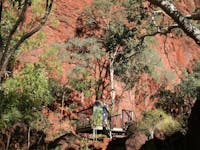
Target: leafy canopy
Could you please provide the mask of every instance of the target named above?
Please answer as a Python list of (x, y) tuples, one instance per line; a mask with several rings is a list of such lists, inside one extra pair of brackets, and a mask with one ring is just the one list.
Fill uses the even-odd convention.
[(7, 125), (11, 125), (16, 122), (19, 121), (29, 121), (33, 120), (35, 116), (35, 112), (37, 112), (43, 105), (48, 104), (51, 100), (51, 96), (48, 87), (48, 80), (46, 76), (45, 75), (44, 68), (43, 68), (38, 64), (39, 65), (28, 64), (24, 69), (12, 78), (7, 79), (2, 85), (1, 90), (1, 100), (0, 109), (1, 119), (0, 123), (1, 127), (6, 127)]
[(143, 114), (144, 116), (142, 120), (137, 123), (137, 128), (141, 131), (142, 131), (148, 135), (152, 131), (158, 130), (164, 132), (165, 135), (171, 135), (176, 132), (180, 131), (182, 128), (181, 129), (181, 124), (176, 120), (171, 117), (171, 116), (167, 114), (163, 111), (159, 109), (155, 109), (155, 110), (148, 111)]

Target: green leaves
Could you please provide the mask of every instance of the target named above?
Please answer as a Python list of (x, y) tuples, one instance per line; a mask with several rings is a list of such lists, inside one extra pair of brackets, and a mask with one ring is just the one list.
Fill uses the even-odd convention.
[(73, 89), (74, 89), (80, 92), (83, 92), (86, 97), (88, 97), (92, 95), (92, 91), (91, 90), (92, 88), (95, 84), (95, 80), (90, 76), (90, 72), (88, 70), (84, 70), (87, 68), (79, 68), (81, 69), (80, 71), (77, 67), (74, 71), (73, 69), (72, 75), (71, 75), (68, 80), (69, 85), (73, 87)]
[(200, 86), (200, 61), (197, 61), (195, 65), (194, 66), (193, 72), (191, 73), (186, 74), (186, 76), (184, 80), (183, 80), (179, 86), (180, 86), (181, 91), (190, 97), (191, 97), (195, 98), (197, 95), (197, 90)]
[(102, 48), (102, 44), (99, 42), (98, 42), (96, 38), (90, 37), (88, 38), (73, 38), (69, 40), (66, 44), (67, 49), (69, 49), (69, 51), (67, 51), (67, 55), (71, 57), (74, 61), (78, 61), (77, 60), (83, 64), (83, 65), (86, 64), (86, 65), (89, 64), (89, 60), (91, 64), (91, 61), (97, 59), (101, 59), (101, 58), (104, 54), (104, 52)]
[(48, 88), (48, 81), (45, 75), (44, 68), (43, 68), (38, 64), (39, 65), (28, 64), (24, 69), (15, 76), (13, 78), (7, 79), (5, 83), (3, 83), (1, 91), (1, 100), (0, 109), (1, 119), (0, 124), (12, 124), (16, 121), (23, 120), (30, 121), (34, 119), (34, 111), (38, 111), (41, 107), (43, 105), (48, 104), (51, 100), (52, 99)]
[(144, 1), (142, 0), (123, 0), (122, 5), (124, 7), (127, 14), (127, 18), (129, 22), (136, 22), (134, 23), (138, 24), (140, 23), (142, 19), (144, 19), (148, 17), (148, 15), (149, 14), (145, 13), (145, 8), (143, 8), (142, 2)]
[[(111, 24), (106, 31), (105, 40), (105, 44), (107, 52), (112, 51), (114, 51), (117, 46), (122, 46), (122, 47), (124, 46), (128, 48), (129, 48), (128, 46), (130, 46), (131, 40), (132, 36), (133, 38), (134, 33), (134, 29), (132, 29), (128, 28), (125, 24)], [(133, 47), (130, 47), (130, 49), (131, 48)]]
[(143, 115), (144, 115), (143, 119), (137, 123), (137, 127), (141, 132), (142, 130), (145, 134), (149, 135), (151, 131), (159, 130), (160, 131), (164, 133), (164, 135), (170, 136), (171, 135), (174, 133), (179, 131), (182, 130), (181, 124), (176, 120), (174, 119), (169, 115), (168, 115), (163, 111), (159, 109), (155, 109), (144, 113)]

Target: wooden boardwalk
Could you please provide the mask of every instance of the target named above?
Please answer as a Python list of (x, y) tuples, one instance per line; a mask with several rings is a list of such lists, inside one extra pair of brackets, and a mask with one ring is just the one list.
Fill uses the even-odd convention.
[[(78, 133), (86, 133), (93, 134), (93, 137), (95, 140), (98, 134), (103, 134), (111, 138), (122, 138), (126, 137), (126, 131), (128, 127), (129, 121), (130, 123), (133, 119), (133, 112), (129, 110), (122, 110), (122, 112), (121, 114), (113, 115), (114, 116), (105, 115), (103, 111), (99, 111), (100, 113), (100, 115), (98, 114), (97, 118), (94, 118), (95, 111), (94, 107), (88, 109), (82, 110), (77, 114), (79, 118), (78, 122), (77, 120), (76, 131)], [(94, 124), (94, 120), (97, 121), (99, 121), (97, 126)]]

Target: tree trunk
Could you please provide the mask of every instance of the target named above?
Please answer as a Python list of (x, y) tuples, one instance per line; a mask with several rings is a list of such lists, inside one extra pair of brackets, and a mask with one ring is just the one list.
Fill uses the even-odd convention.
[(62, 94), (62, 100), (61, 104), (62, 102), (61, 106), (62, 104), (61, 109), (62, 109), (61, 112), (61, 120), (63, 118), (64, 114), (64, 107), (65, 95), (66, 91), (65, 93), (65, 87), (63, 87), (63, 91), (64, 90)]
[(111, 95), (111, 99), (112, 111), (114, 111), (115, 100), (116, 92), (114, 80), (114, 68), (113, 63), (114, 62), (110, 61), (110, 83), (111, 89), (110, 93)]
[(0, 78), (3, 78), (5, 76), (8, 64), (9, 60), (9, 57), (2, 56), (2, 57), (0, 61)]
[(30, 147), (30, 139), (31, 127), (28, 127), (28, 139), (27, 139), (28, 141), (27, 146), (29, 150)]
[(10, 149), (9, 148), (11, 137), (11, 132), (9, 132), (8, 135), (6, 147), (6, 150)]
[(81, 104), (84, 105), (84, 96), (85, 98), (84, 93), (82, 90), (81, 95)]
[(171, 3), (167, 0), (149, 0), (149, 2), (158, 6), (163, 10), (178, 24), (181, 29), (199, 45), (200, 45), (200, 30), (196, 27), (190, 23), (190, 22), (176, 7)]
[[(29, 6), (29, 0), (26, 0), (23, 2), (24, 4), (18, 17), (17, 16), (16, 21), (13, 26), (8, 33), (8, 37), (4, 38), (1, 33), (1, 24), (0, 27), (0, 79), (1, 79), (3, 78), (7, 70), (8, 64), (10, 63), (11, 57), (15, 57), (15, 53), (18, 49), (21, 44), (27, 39), (29, 38), (41, 29), (45, 24), (51, 11), (53, 3), (53, 0), (46, 0), (46, 6), (44, 15), (40, 21), (39, 21), (40, 23), (38, 24), (29, 31), (25, 32), (14, 45), (11, 44), (14, 39), (13, 37), (14, 35), (17, 31), (20, 24), (20, 23), (24, 21), (24, 17)], [(0, 3), (0, 22), (2, 21), (2, 17), (3, 1), (1, 0)], [(3, 41), (6, 41), (4, 46)], [(0, 81), (1, 83), (2, 81), (0, 80)]]

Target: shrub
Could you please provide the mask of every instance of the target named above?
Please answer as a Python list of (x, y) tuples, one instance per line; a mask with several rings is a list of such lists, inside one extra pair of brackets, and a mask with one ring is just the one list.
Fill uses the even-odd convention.
[(34, 115), (41, 107), (42, 106), (46, 104), (51, 101), (51, 96), (48, 87), (48, 81), (45, 75), (45, 72), (43, 68), (38, 64), (39, 65), (28, 64), (24, 69), (12, 78), (9, 78), (6, 82), (2, 84), (1, 95), (0, 113), (1, 115), (0, 127), (7, 127), (7, 125), (11, 125), (17, 121), (30, 121), (34, 120), (36, 116)]
[(181, 124), (170, 116), (163, 111), (159, 109), (155, 109), (144, 113), (144, 116), (142, 120), (137, 123), (137, 129), (144, 132), (147, 135), (151, 135), (156, 130), (158, 130), (162, 132), (166, 135), (168, 136), (172, 134), (181, 130)]

